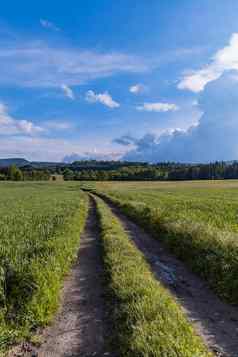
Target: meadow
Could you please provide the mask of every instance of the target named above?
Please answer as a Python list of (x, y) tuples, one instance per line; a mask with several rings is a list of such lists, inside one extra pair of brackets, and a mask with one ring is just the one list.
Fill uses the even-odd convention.
[(137, 205), (144, 204), (157, 209), (161, 215), (165, 217), (170, 221), (180, 220), (198, 222), (207, 224), (208, 226), (231, 232), (238, 232), (238, 180), (228, 180), (226, 181), (212, 181), (156, 182), (102, 182), (95, 185), (97, 189), (106, 193), (115, 198), (128, 202), (132, 202)]
[(163, 240), (170, 250), (182, 260), (186, 262), (194, 271), (207, 280), (211, 287), (223, 298), (231, 303), (238, 304), (238, 215), (238, 181), (192, 181), (188, 182), (102, 182), (96, 184), (96, 191), (109, 197), (129, 216), (150, 232), (158, 239)]
[[(80, 235), (84, 227), (88, 211), (88, 195), (79, 188), (89, 188), (112, 201), (127, 215), (152, 234), (157, 239), (161, 239), (170, 250), (210, 284), (217, 294), (231, 303), (238, 304), (238, 181), (156, 182), (111, 182), (81, 183), (69, 182), (1, 182), (0, 190), (0, 353), (19, 341), (30, 340), (34, 342), (35, 334), (39, 327), (44, 327), (52, 320), (59, 306), (61, 290), (65, 276), (69, 272), (80, 245)], [(143, 256), (129, 238), (120, 221), (103, 201), (97, 198), (97, 206), (103, 258), (103, 267), (107, 281), (107, 292), (105, 298), (110, 300), (112, 335), (112, 342), (123, 356), (211, 356), (183, 313), (181, 307), (165, 288), (154, 277)]]
[(58, 306), (60, 289), (62, 285), (63, 278), (70, 268), (73, 260), (76, 256), (79, 244), (80, 234), (83, 228), (87, 211), (87, 200), (84, 194), (78, 189), (77, 185), (54, 183), (15, 183), (8, 182), (0, 184), (0, 350), (4, 350), (9, 345), (23, 338), (29, 338), (31, 331), (48, 323), (54, 314)]

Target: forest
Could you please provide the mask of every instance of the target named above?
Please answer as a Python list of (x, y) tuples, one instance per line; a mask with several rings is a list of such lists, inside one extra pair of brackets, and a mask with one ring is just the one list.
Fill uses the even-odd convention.
[(168, 162), (154, 164), (133, 162), (111, 161), (98, 161), (92, 160), (90, 161), (80, 161), (69, 164), (56, 163), (54, 164), (40, 163), (36, 166), (27, 164), (29, 165), (18, 166), (14, 164), (7, 167), (0, 167), (0, 180), (27, 181), (49, 180), (52, 175), (62, 175), (65, 181), (73, 180), (78, 181), (119, 181), (123, 180), (128, 181), (142, 181), (147, 180), (154, 181), (201, 180), (234, 179), (238, 179), (238, 161), (224, 162), (225, 161), (203, 164), (188, 164)]

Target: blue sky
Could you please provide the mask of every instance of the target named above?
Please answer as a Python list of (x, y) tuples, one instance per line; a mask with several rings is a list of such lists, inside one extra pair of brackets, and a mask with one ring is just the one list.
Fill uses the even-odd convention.
[(69, 159), (80, 158), (117, 159), (158, 161), (171, 160), (196, 162), (201, 161), (238, 159), (238, 146), (235, 139), (238, 129), (237, 113), (238, 91), (238, 25), (237, 21), (238, 3), (234, 0), (221, 1), (207, 0), (192, 1), (188, 0), (143, 0), (137, 1), (119, 0), (115, 2), (107, 0), (75, 1), (71, 0), (30, 2), (24, 0), (20, 2), (4, 2), (1, 7), (0, 22), (0, 157), (24, 157), (30, 160), (61, 161), (65, 156)]

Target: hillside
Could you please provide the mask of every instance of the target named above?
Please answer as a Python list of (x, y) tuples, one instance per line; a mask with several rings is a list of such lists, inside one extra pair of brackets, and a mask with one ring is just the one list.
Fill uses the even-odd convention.
[(29, 161), (25, 160), (27, 159), (21, 158), (8, 158), (6, 159), (0, 159), (0, 167), (8, 167), (12, 165), (15, 165), (19, 167), (22, 167), (29, 164)]

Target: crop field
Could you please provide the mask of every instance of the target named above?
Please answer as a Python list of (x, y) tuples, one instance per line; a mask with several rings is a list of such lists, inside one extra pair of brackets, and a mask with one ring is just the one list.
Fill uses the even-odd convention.
[(97, 192), (105, 194), (121, 207), (124, 212), (159, 239), (163, 240), (172, 252), (185, 262), (197, 273), (208, 281), (210, 285), (222, 298), (236, 304), (238, 303), (238, 225), (238, 181), (198, 181), (196, 182), (165, 182), (157, 183), (141, 182), (96, 183)]
[(106, 183), (104, 182), (96, 184), (97, 189), (104, 192), (117, 199), (123, 200), (125, 202), (130, 202), (136, 205), (144, 204), (157, 209), (168, 221), (174, 221), (181, 220), (190, 222), (203, 223), (212, 227), (231, 232), (238, 232), (238, 181), (200, 181), (178, 182), (111, 182)]
[(57, 308), (60, 289), (64, 275), (69, 269), (78, 249), (80, 233), (84, 225), (87, 207), (84, 196), (77, 187), (69, 184), (31, 183), (1, 183), (0, 188), (0, 349), (2, 350), (11, 343), (28, 336), (30, 330), (47, 323), (52, 317)]
[[(0, 190), (0, 356), (20, 350), (20, 354), (10, 354), (10, 357), (18, 355), (25, 356), (25, 343), (38, 351), (36, 355), (45, 356), (50, 350), (51, 356), (78, 355), (103, 355), (115, 350), (120, 356), (163, 357), (177, 357), (214, 356), (214, 351), (228, 351), (227, 356), (236, 356), (238, 342), (232, 333), (237, 330), (238, 312), (235, 307), (238, 303), (238, 181), (160, 182), (63, 182), (1, 182)], [(205, 292), (203, 299), (210, 307), (207, 316), (212, 319), (212, 327), (204, 323), (204, 316), (198, 311), (199, 295), (190, 290), (197, 278), (190, 270), (200, 275)], [(179, 258), (184, 268), (182, 278), (179, 270), (174, 269), (172, 261), (164, 258), (171, 255)], [(207, 282), (222, 299), (216, 307), (216, 296), (207, 288)], [(190, 297), (191, 309), (183, 301), (186, 294)], [(229, 332), (223, 342), (223, 328)], [(215, 335), (214, 339), (207, 341), (206, 337)]]

